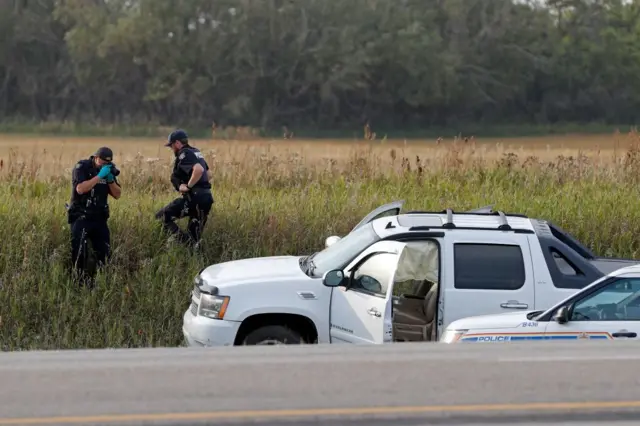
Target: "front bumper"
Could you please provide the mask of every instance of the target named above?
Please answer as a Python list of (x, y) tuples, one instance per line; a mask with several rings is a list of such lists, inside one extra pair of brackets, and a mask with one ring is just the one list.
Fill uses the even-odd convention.
[(188, 346), (202, 347), (225, 346), (233, 346), (237, 333), (241, 323), (233, 321), (212, 319), (200, 316), (194, 316), (189, 308), (183, 315), (183, 324), (182, 331), (184, 336), (185, 342)]

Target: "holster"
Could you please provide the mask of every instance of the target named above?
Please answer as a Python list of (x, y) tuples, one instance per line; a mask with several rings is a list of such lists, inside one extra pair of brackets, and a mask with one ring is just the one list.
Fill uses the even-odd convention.
[(174, 187), (176, 191), (179, 191), (179, 187), (181, 183), (179, 179), (175, 176), (172, 175), (171, 178), (171, 182)]
[(79, 211), (72, 206), (67, 209), (67, 218), (68, 224), (72, 224), (83, 216), (83, 213)]

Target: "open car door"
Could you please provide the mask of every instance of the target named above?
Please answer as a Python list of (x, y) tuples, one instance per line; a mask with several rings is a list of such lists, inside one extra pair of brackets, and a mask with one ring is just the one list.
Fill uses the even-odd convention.
[(399, 214), (405, 201), (403, 200), (399, 200), (381, 206), (375, 209), (365, 216), (351, 231), (352, 232), (362, 226), (378, 218), (386, 216), (394, 216)]
[(391, 322), (385, 319), (385, 307), (391, 296), (391, 289), (398, 261), (405, 243), (394, 241), (380, 241), (365, 249), (344, 271), (345, 279), (336, 285), (332, 285), (330, 312), (330, 331), (331, 343), (351, 343), (355, 344), (368, 343), (380, 344), (389, 339), (392, 333)]
[(439, 312), (439, 294), (438, 290), (440, 262), (439, 247), (436, 241), (429, 239), (415, 241), (407, 242), (400, 253), (393, 279), (388, 290), (384, 314), (385, 318), (385, 324), (393, 324), (392, 331), (386, 329), (383, 339), (385, 343), (392, 341), (437, 341), (437, 319), (442, 316)]

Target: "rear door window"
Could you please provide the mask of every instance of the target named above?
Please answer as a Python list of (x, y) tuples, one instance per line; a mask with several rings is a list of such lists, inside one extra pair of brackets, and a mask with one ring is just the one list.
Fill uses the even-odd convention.
[(522, 251), (519, 245), (464, 243), (455, 243), (454, 248), (454, 262), (455, 268), (454, 287), (458, 289), (491, 290), (518, 290), (524, 286), (526, 279), (525, 268)]

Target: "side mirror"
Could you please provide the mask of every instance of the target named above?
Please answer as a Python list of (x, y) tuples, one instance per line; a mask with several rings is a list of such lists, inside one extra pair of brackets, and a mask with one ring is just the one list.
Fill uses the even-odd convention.
[(323, 277), (323, 284), (328, 287), (337, 287), (346, 284), (347, 278), (342, 270), (332, 270), (325, 273)]
[(337, 236), (329, 236), (325, 241), (325, 247), (329, 247), (341, 239), (341, 237)]
[(560, 324), (564, 324), (568, 322), (569, 320), (569, 310), (567, 306), (562, 306), (562, 307), (558, 309), (554, 316), (554, 320)]

